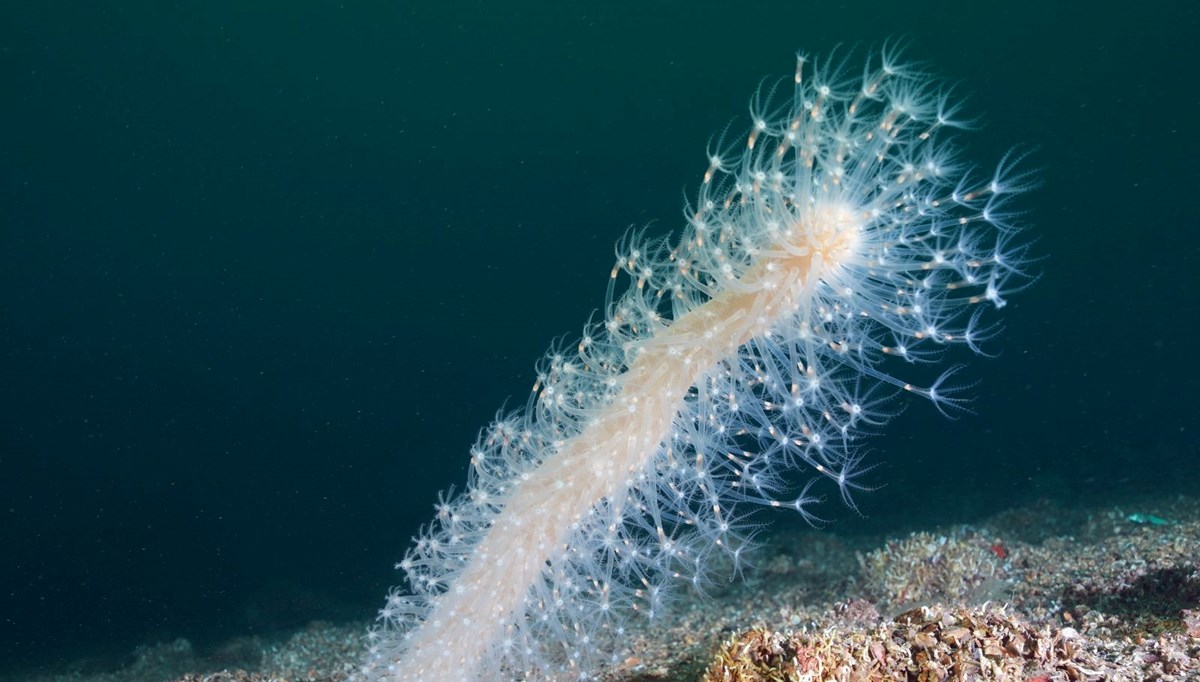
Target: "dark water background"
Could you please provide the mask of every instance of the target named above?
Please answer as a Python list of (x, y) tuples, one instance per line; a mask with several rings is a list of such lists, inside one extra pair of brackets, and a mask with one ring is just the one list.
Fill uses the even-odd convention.
[(1040, 497), (1099, 507), (1131, 496), (1197, 494), (1196, 345), (1200, 282), (1197, 12), (1192, 3), (962, 2), (853, 3), (155, 2), (0, 3), (0, 670), (183, 635), (197, 641), (326, 619), (369, 618), (396, 577), (391, 569), (442, 487), (465, 480), (466, 448), (499, 406), (523, 404), (536, 359), (555, 335), (574, 334), (602, 299), (614, 242), (629, 225), (649, 223), (659, 232), (679, 229), (682, 197), (699, 183), (708, 136), (738, 115), (761, 76), (789, 76), (795, 48), (822, 55), (838, 44), (871, 46), (902, 35), (935, 72), (960, 84), (987, 127), (965, 138), (970, 158), (988, 166), (1013, 144), (1035, 145), (1045, 185), (1027, 200), (1046, 274), (1006, 309), (1001, 358), (972, 362), (977, 414), (949, 423), (925, 405), (912, 406), (876, 443), (881, 489), (860, 499), (865, 520), (827, 504), (839, 533), (889, 532), (974, 519)]

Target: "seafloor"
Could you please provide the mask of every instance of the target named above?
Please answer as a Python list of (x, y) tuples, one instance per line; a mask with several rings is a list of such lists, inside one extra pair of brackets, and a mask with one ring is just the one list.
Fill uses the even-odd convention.
[[(745, 581), (713, 585), (705, 596), (683, 598), (670, 618), (635, 627), (623, 648), (630, 654), (603, 678), (611, 682), (697, 682), (857, 680), (1147, 681), (1200, 680), (1200, 499), (1149, 499), (1119, 507), (1080, 509), (1041, 502), (1003, 512), (978, 524), (932, 528), (900, 537), (846, 538), (829, 531), (805, 530), (775, 536), (758, 552), (759, 564), (746, 572)], [(141, 648), (132, 664), (111, 672), (95, 672), (91, 661), (4, 681), (128, 682), (341, 681), (356, 664), (366, 623), (335, 625), (316, 621), (302, 630), (272, 638), (239, 638), (203, 652), (182, 639)]]

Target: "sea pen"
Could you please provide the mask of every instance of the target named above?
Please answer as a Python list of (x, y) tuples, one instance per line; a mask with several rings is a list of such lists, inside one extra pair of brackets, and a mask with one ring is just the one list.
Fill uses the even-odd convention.
[(887, 46), (858, 70), (845, 55), (814, 64), (801, 55), (793, 79), (760, 88), (751, 101), (751, 127), (745, 136), (717, 138), (709, 149), (707, 168), (679, 240), (647, 239), (635, 231), (619, 243), (602, 319), (587, 325), (578, 341), (551, 348), (538, 366), (536, 384), (524, 410), (499, 414), (473, 447), (467, 488), (439, 496), (435, 517), (399, 564), (408, 584), (390, 593), (358, 677), (363, 680), (589, 679), (598, 665), (621, 654), (599, 644), (619, 640), (628, 617), (660, 615), (672, 584), (704, 582), (715, 553), (726, 553), (737, 565), (751, 544), (745, 517), (754, 506), (790, 508), (808, 517), (814, 481), (828, 480), (851, 507), (867, 470), (860, 438), (893, 417), (897, 393), (921, 395), (945, 413), (961, 408), (966, 399), (952, 382), (955, 365), (924, 385), (903, 377), (923, 375), (911, 365), (942, 362), (949, 346), (973, 349), (997, 331), (984, 312), (1004, 306), (1007, 293), (1026, 284), (1029, 258), (1009, 202), (1035, 181), (1018, 154), (1008, 153), (993, 173), (975, 174), (957, 158), (948, 131), (967, 126), (951, 93)]

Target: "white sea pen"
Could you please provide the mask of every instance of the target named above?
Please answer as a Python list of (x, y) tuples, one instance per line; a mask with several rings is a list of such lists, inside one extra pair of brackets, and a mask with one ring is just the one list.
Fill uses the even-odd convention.
[(706, 171), (679, 241), (647, 240), (635, 232), (621, 241), (602, 321), (587, 324), (578, 343), (551, 348), (538, 367), (536, 384), (525, 409), (498, 415), (471, 450), (471, 467), (465, 491), (440, 495), (435, 517), (400, 563), (407, 583), (389, 596), (357, 680), (408, 681), (586, 679), (622, 653), (598, 645), (620, 640), (627, 618), (662, 614), (666, 592), (676, 583), (702, 583), (715, 553), (728, 553), (736, 566), (751, 543), (745, 518), (753, 504), (793, 509), (808, 517), (813, 481), (829, 480), (849, 506), (867, 468), (859, 439), (894, 415), (896, 393), (917, 393), (946, 413), (961, 407), (965, 398), (952, 384), (953, 365), (928, 385), (902, 379), (914, 363), (937, 363), (954, 344), (974, 350), (996, 330), (984, 320), (986, 310), (1003, 307), (1006, 294), (1030, 281), (1023, 271), (1029, 260), (1008, 201), (1034, 183), (1013, 152), (984, 177), (966, 170), (947, 141), (950, 129), (966, 127), (950, 90), (902, 61), (887, 45), (860, 70), (850, 71), (847, 56), (812, 64), (801, 55), (793, 80), (761, 87), (752, 100), (749, 134), (712, 143)]

